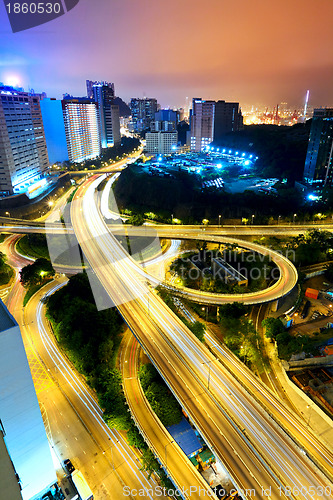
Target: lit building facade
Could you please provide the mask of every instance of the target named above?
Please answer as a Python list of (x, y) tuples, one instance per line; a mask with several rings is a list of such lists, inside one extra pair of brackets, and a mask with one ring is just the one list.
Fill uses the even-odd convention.
[(96, 158), (100, 155), (101, 151), (99, 125), (98, 106), (96, 102), (86, 98), (74, 98), (68, 95), (62, 102), (62, 106), (69, 160), (77, 163)]
[(61, 101), (53, 98), (44, 98), (40, 100), (40, 104), (44, 127), (45, 136), (47, 147), (49, 160), (51, 164), (58, 162), (69, 161), (65, 130), (64, 120)]
[(172, 153), (176, 151), (178, 140), (178, 135), (177, 131), (171, 132), (165, 132), (160, 131), (156, 132), (147, 132), (145, 136), (146, 142), (146, 149), (147, 153), (156, 155), (159, 154), (163, 155)]
[[(57, 479), (41, 413), (23, 343), (19, 327), (0, 299), (0, 409), (1, 431), (9, 455), (16, 472), (23, 500), (29, 500), (49, 486), (56, 483)], [(1, 461), (6, 458), (4, 447), (0, 445)], [(1, 490), (0, 498), (17, 498), (13, 496), (4, 497)]]
[(119, 145), (121, 141), (120, 133), (120, 129), (119, 106), (115, 104), (114, 88), (113, 84), (104, 85), (103, 82), (92, 84), (93, 99), (98, 105), (98, 114), (101, 145), (102, 148), (107, 148), (115, 145)]
[(194, 98), (192, 102), (191, 127), (191, 151), (200, 152), (212, 142), (214, 137), (214, 128), (215, 106), (215, 101), (206, 101), (199, 98)]
[(106, 86), (110, 88), (113, 94), (114, 97), (115, 93), (114, 83), (103, 81), (96, 81), (86, 80), (87, 96), (89, 99), (93, 99), (94, 97), (93, 85), (101, 85)]
[(139, 133), (150, 128), (150, 123), (154, 120), (157, 109), (157, 100), (154, 98), (148, 98), (142, 99), (136, 98), (132, 98), (130, 103), (132, 119), (133, 129), (134, 132)]
[(154, 119), (150, 125), (150, 131), (153, 132), (161, 131), (168, 132), (176, 131), (177, 127), (177, 112), (172, 110), (166, 109), (161, 109), (155, 113)]
[(49, 166), (49, 162), (39, 96), (16, 90), (12, 87), (1, 86), (0, 91), (0, 196), (24, 193), (32, 186), (42, 179)]
[(310, 133), (309, 141), (304, 169), (303, 178), (305, 182), (310, 184), (317, 183), (331, 186), (333, 183), (333, 173), (332, 169), (333, 165), (333, 108), (319, 108), (314, 110)]

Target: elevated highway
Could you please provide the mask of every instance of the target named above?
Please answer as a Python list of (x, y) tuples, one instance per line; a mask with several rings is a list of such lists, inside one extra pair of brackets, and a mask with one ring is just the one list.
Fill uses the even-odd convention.
[[(80, 245), (94, 272), (112, 300), (118, 304), (118, 309), (146, 352), (212, 449), (224, 463), (244, 499), (247, 495), (245, 491), (253, 490), (257, 498), (317, 498), (310, 491), (322, 492), (322, 498), (331, 498), (331, 483), (316, 467), (304, 453), (311, 455), (313, 444), (309, 439), (303, 451), (294, 444), (292, 440), (267, 414), (235, 379), (223, 369), (218, 361), (149, 288), (146, 281), (137, 265), (126, 253), (116, 240), (108, 231), (95, 204), (94, 191), (99, 181), (92, 180), (80, 189), (71, 207), (73, 226)], [(319, 453), (318, 463), (325, 472), (333, 473), (333, 454), (327, 449)], [(304, 436), (308, 432), (304, 425)]]

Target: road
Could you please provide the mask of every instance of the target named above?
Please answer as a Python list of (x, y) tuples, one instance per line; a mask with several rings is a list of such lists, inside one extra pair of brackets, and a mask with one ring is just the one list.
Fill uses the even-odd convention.
[[(132, 489), (150, 489), (158, 486), (154, 479), (147, 480), (147, 474), (140, 470), (141, 464), (137, 455), (121, 434), (108, 428), (102, 417), (102, 413), (93, 394), (84, 381), (76, 372), (68, 361), (59, 351), (45, 316), (45, 309), (41, 301), (42, 297), (67, 283), (65, 277), (49, 284), (34, 295), (24, 309), (22, 304), (25, 291), (17, 280), (6, 300), (6, 305), (19, 324), (27, 355), (37, 395), (59, 477), (63, 477), (62, 461), (66, 458), (72, 458), (74, 465), (81, 469), (93, 491), (96, 500), (106, 500), (112, 498), (122, 498), (124, 486), (128, 485)], [(7, 237), (4, 243), (10, 265), (20, 268), (27, 263), (15, 253), (11, 254), (17, 235)], [(153, 498), (149, 493), (146, 498)]]
[[(166, 429), (152, 410), (150, 405), (145, 396), (138, 378), (138, 357), (140, 345), (129, 330), (124, 335), (121, 357), (121, 368), (124, 392), (130, 409), (135, 422), (151, 448), (164, 466), (168, 474), (170, 474), (182, 491), (189, 491), (191, 487), (193, 492), (190, 498), (193, 500), (198, 500), (203, 496), (208, 496), (213, 499), (217, 498), (205, 480), (193, 465)], [(149, 441), (152, 434), (155, 438), (151, 441)], [(182, 463), (182, 467), (178, 466)]]
[[(107, 293), (118, 305), (118, 309), (148, 355), (210, 446), (225, 465), (237, 487), (243, 492), (249, 488), (255, 490), (257, 498), (267, 498), (261, 490), (271, 488), (271, 498), (314, 498), (303, 488), (325, 488), (329, 483), (301, 451), (262, 409), (239, 383), (223, 369), (218, 361), (193, 335), (184, 325), (148, 287), (140, 269), (135, 272), (135, 264), (108, 231), (96, 206), (94, 191), (100, 180), (92, 179), (79, 189), (71, 207), (72, 220), (75, 233), (87, 259)], [(278, 490), (281, 485), (304, 489), (298, 495)], [(333, 455), (328, 450), (324, 453), (331, 470), (333, 464)], [(324, 494), (322, 498), (331, 498), (330, 494)]]

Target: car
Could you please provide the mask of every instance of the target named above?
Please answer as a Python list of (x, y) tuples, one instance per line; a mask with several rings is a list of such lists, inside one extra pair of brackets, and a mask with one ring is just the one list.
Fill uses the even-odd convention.
[(69, 474), (71, 474), (75, 469), (75, 468), (72, 463), (70, 459), (65, 459), (64, 462), (64, 464)]

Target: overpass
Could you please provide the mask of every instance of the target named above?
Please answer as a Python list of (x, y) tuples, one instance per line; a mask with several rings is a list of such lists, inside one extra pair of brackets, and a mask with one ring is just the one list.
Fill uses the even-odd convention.
[[(331, 498), (331, 493), (329, 479), (318, 470), (306, 455), (315, 456), (316, 461), (330, 477), (333, 473), (333, 454), (322, 445), (318, 447), (318, 440), (313, 441), (313, 436), (306, 426), (299, 424), (305, 442), (303, 451), (297, 447), (286, 433), (279, 427), (230, 374), (226, 373), (217, 360), (149, 288), (140, 268), (128, 255), (107, 228), (95, 204), (94, 191), (100, 181), (92, 179), (78, 190), (71, 207), (71, 213), (74, 230), (80, 245), (90, 265), (112, 301), (118, 304), (118, 309), (142, 346), (216, 455), (223, 461), (242, 496), (246, 498), (246, 490), (253, 490), (258, 498), (267, 498), (263, 490), (270, 491), (270, 499), (293, 498), (312, 499), (310, 487), (323, 492), (322, 498)], [(291, 493), (288, 487), (294, 488)]]

